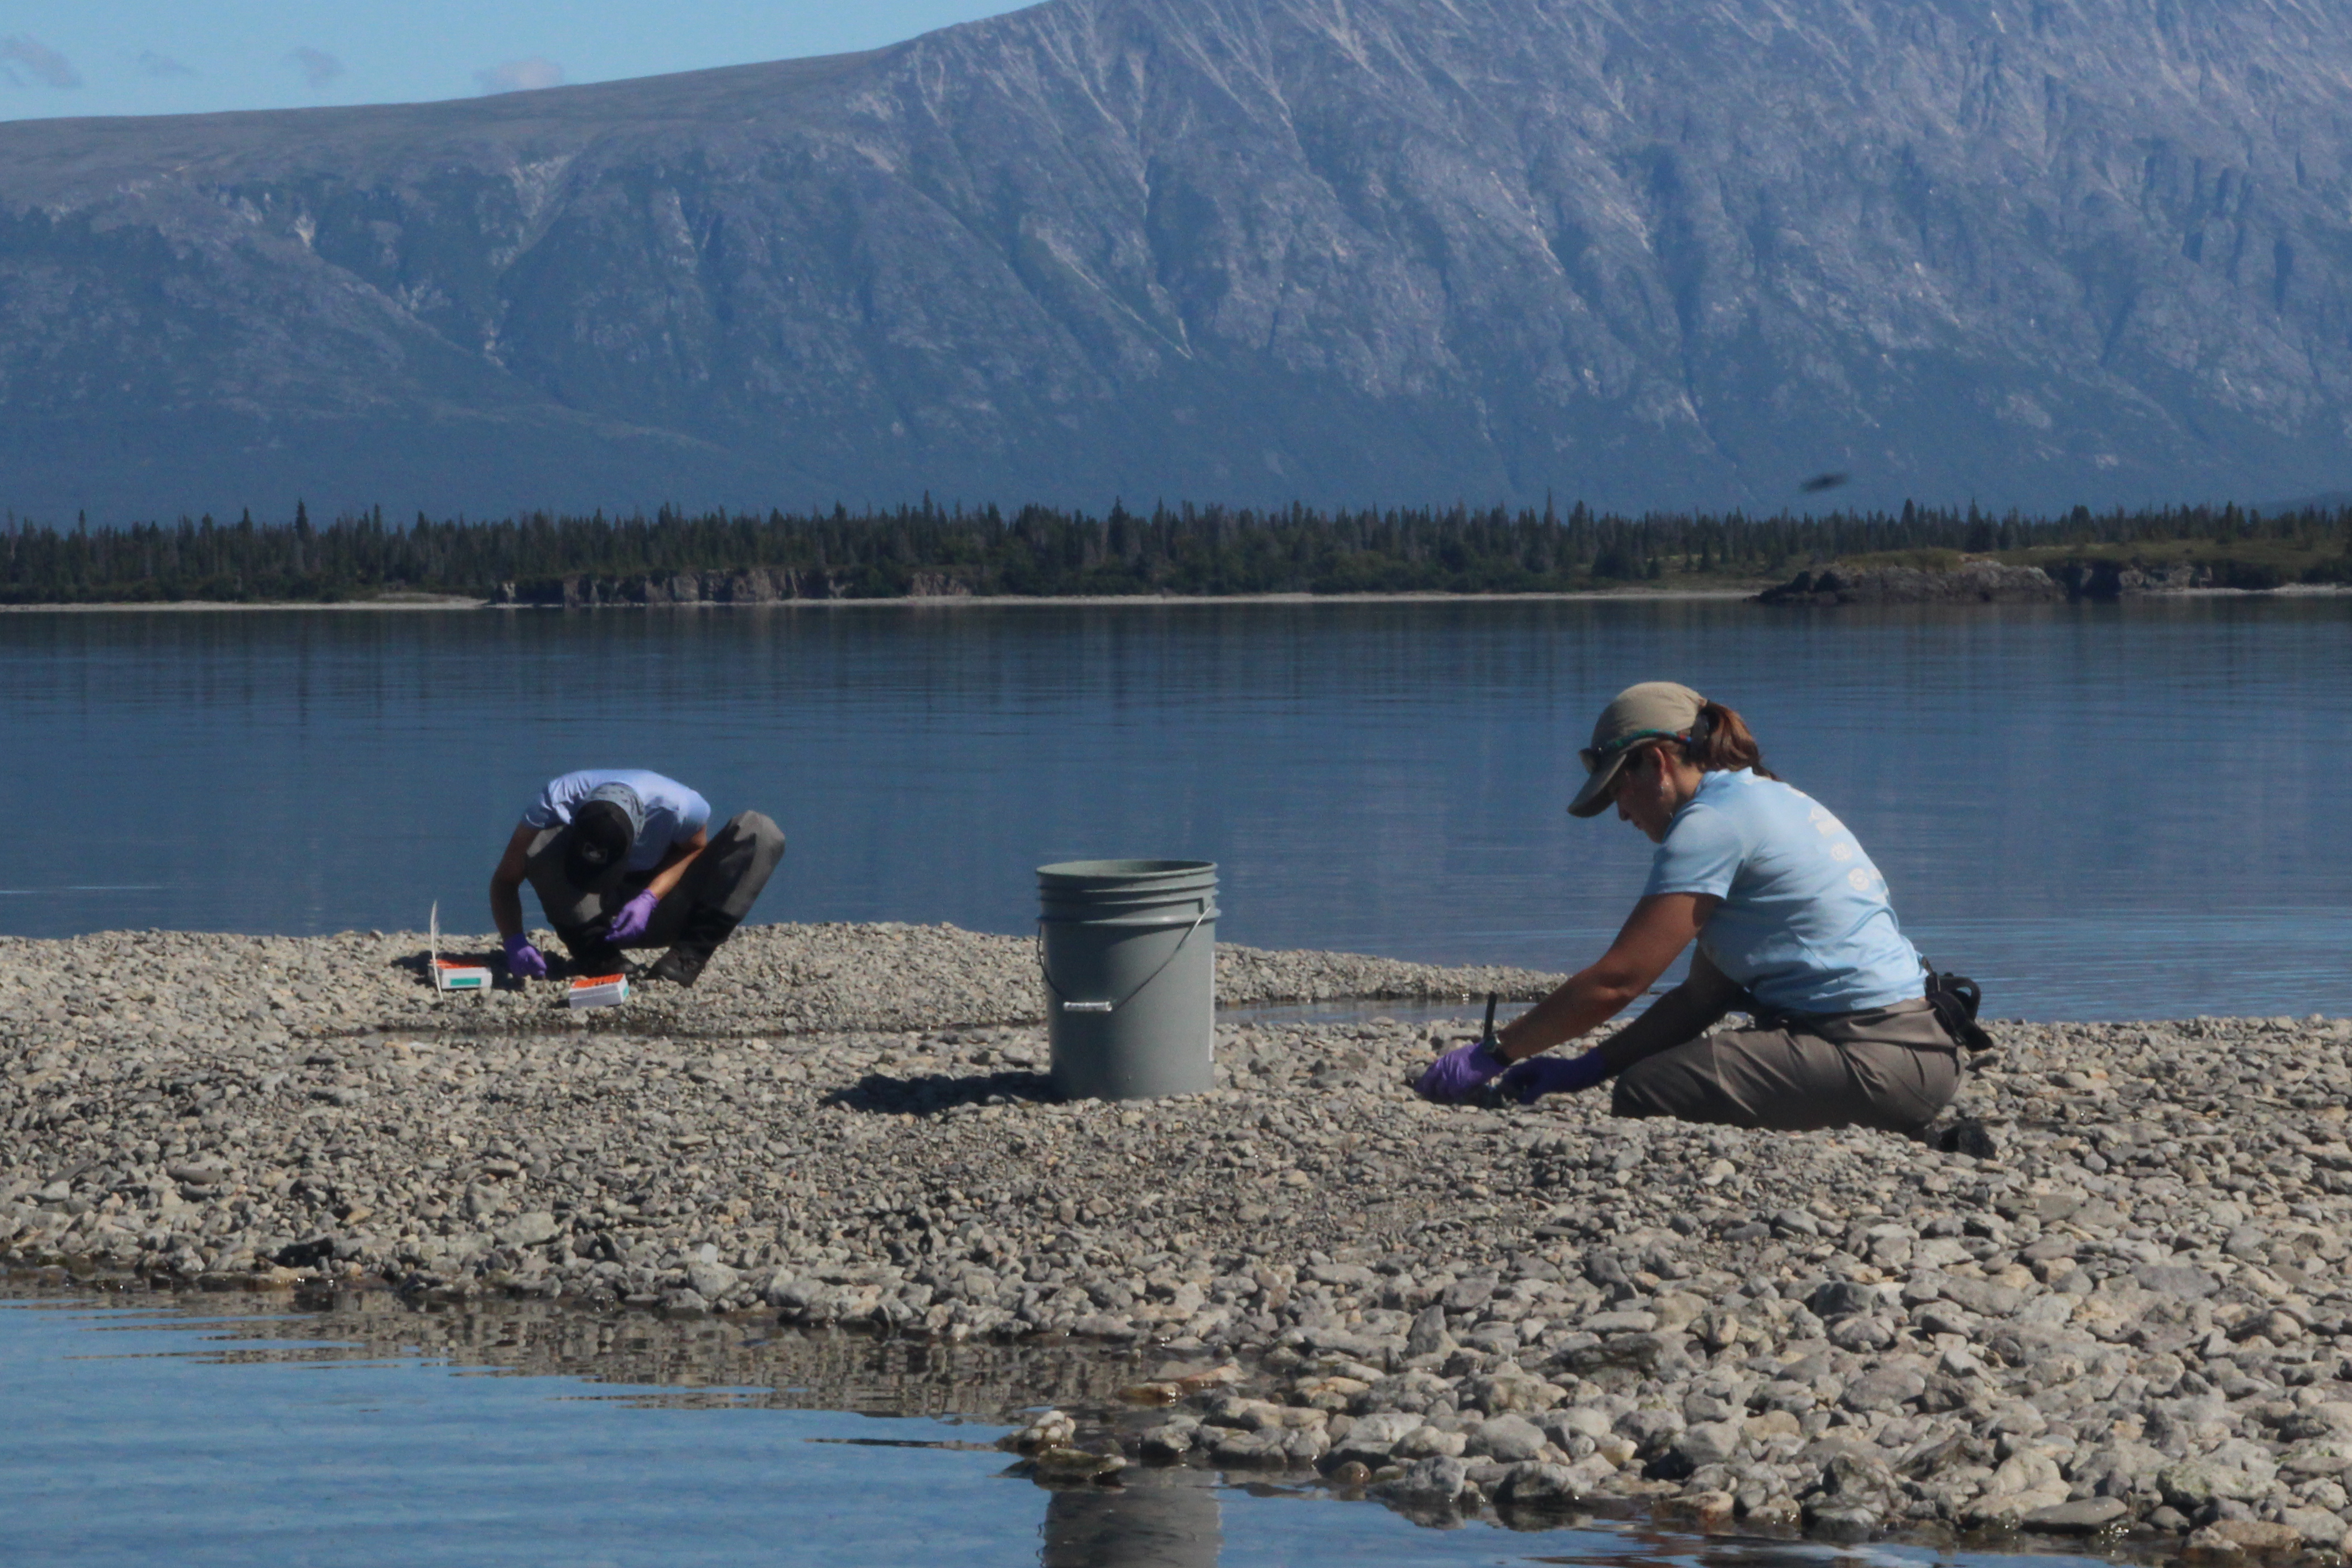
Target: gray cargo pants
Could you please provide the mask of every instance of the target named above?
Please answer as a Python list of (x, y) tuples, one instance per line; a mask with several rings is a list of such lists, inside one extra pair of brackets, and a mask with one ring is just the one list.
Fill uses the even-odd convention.
[[(709, 907), (736, 923), (748, 912), (784, 854), (787, 841), (780, 828), (761, 812), (744, 812), (730, 819), (716, 834), (671, 892), (658, 902), (646, 934), (625, 945), (631, 948), (669, 947), (676, 942), (690, 910)], [(566, 827), (558, 826), (537, 833), (526, 851), (526, 873), (550, 924), (576, 953), (582, 944), (601, 942), (605, 922), (645, 887), (652, 873), (617, 870), (591, 887), (576, 887), (564, 873)]]
[(1908, 1133), (1926, 1126), (1950, 1102), (1959, 1084), (1958, 1051), (1924, 999), (1886, 1008), (1835, 1016), (1781, 1018), (1778, 1026), (1721, 1031), (1657, 1052), (1627, 1068), (1614, 1079), (1612, 1113), (1623, 1117), (1670, 1117), (1687, 1121), (1789, 1131), (1854, 1125)]

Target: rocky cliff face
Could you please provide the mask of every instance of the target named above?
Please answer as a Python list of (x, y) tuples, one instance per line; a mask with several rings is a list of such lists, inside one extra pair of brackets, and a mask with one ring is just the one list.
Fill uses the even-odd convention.
[(1898, 566), (1853, 567), (1837, 564), (1817, 572), (1805, 572), (1757, 595), (1759, 602), (1769, 605), (1827, 605), (1854, 604), (1966, 604), (2054, 601), (2068, 597), (2068, 589), (2040, 568), (1975, 560), (1941, 572)]
[(368, 504), (454, 510), (720, 503), (794, 506), (906, 498), (1371, 501), (1580, 496), (1608, 507), (1781, 507), (1822, 469), (1854, 476), (1822, 502), (1979, 501), (2032, 507), (2307, 493), (2352, 484), (2352, 7), (2285, 0), (1056, 0), (877, 53), (417, 107), (0, 125), (0, 502), (49, 516)]

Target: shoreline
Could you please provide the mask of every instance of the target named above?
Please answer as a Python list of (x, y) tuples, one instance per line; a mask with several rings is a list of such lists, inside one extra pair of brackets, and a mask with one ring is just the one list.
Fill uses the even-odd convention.
[[(1716, 589), (1643, 589), (1482, 594), (1435, 592), (1167, 595), (919, 595), (826, 599), (782, 599), (746, 603), (699, 601), (679, 604), (611, 603), (583, 606), (509, 603), (453, 595), (344, 601), (212, 601), (0, 604), (0, 614), (278, 613), (304, 612), (431, 613), (488, 611), (500, 613), (845, 611), (861, 609), (978, 609), (1359, 605), (1408, 603), (1475, 604), (1641, 602), (1645, 603), (1756, 602), (1771, 583), (1751, 587)], [(2274, 588), (2189, 587), (2156, 589), (2125, 595), (2125, 603), (2168, 602), (2179, 600), (2333, 598), (2352, 595), (2352, 584), (2286, 584)], [(1808, 606), (1833, 610), (1914, 607), (1911, 601)], [(1917, 601), (1938, 607), (1981, 608), (2005, 602)], [(2105, 598), (2061, 598), (2021, 602), (2070, 605), (2114, 603)]]
[[(658, 611), (893, 608), (979, 608), (1361, 604), (1402, 602), (1463, 603), (1585, 602), (1619, 600), (1702, 601), (1752, 599), (1758, 589), (1626, 589), (1489, 594), (1435, 592), (1318, 594), (1063, 595), (917, 595), (824, 599), (798, 598), (741, 603), (709, 601), (655, 605), (615, 603), (572, 608), (632, 612)], [(219, 612), (493, 610), (502, 612), (566, 611), (565, 605), (492, 601), (454, 595), (362, 601), (199, 601), (0, 605), (0, 613)]]
[[(1459, 1025), (1255, 1023), (1220, 1026), (1215, 1089), (1132, 1105), (1051, 1100), (1030, 942), (936, 926), (747, 927), (698, 988), (574, 1016), (526, 991), (442, 998), (424, 986), (413, 934), (289, 939), (121, 932), (0, 947), (0, 1259), (182, 1288), (326, 1293), (379, 1280), (420, 1303), (513, 1297), (608, 1311), (737, 1315), (947, 1343), (1083, 1344), (1206, 1369), (1234, 1361), (1239, 1383), (1157, 1378), (1164, 1409), (1100, 1428), (1128, 1463), (1193, 1463), (1368, 1489), (1406, 1510), (1648, 1509), (1704, 1526), (2001, 1544), (2068, 1534), (2147, 1549), (2340, 1552), (2352, 1531), (2352, 1285), (2343, 1272), (2352, 1227), (2352, 1019), (1998, 1025), (1940, 1142), (1856, 1131), (1781, 1134), (1612, 1120), (1595, 1097), (1501, 1109), (1425, 1106), (1402, 1083)], [(1536, 994), (1553, 976), (1223, 947), (1223, 1003)]]

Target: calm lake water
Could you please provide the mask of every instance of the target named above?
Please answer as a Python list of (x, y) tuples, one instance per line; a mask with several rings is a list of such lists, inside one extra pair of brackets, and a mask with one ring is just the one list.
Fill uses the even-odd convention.
[[(1488, 1521), (1428, 1529), (1381, 1506), (1307, 1489), (1226, 1485), (1206, 1471), (1140, 1471), (1118, 1490), (1049, 1491), (1007, 1471), (1009, 1456), (986, 1449), (1004, 1426), (897, 1411), (887, 1389), (812, 1391), (875, 1413), (790, 1408), (797, 1385), (771, 1386), (756, 1334), (737, 1325), (702, 1325), (699, 1344), (656, 1322), (623, 1330), (605, 1375), (513, 1375), (535, 1348), (529, 1324), (484, 1314), (460, 1326), (475, 1346), (457, 1357), (327, 1316), (204, 1314), (201, 1308), (126, 1310), (55, 1299), (0, 1302), (0, 1473), (8, 1482), (5, 1560), (22, 1568), (152, 1564), (342, 1568), (351, 1563), (586, 1568), (934, 1563), (1072, 1568), (1250, 1568), (1345, 1563), (1378, 1568), (1563, 1563), (1595, 1567), (1826, 1568), (1832, 1562), (1913, 1568), (1957, 1561), (1919, 1548), (1834, 1549), (1804, 1543), (1683, 1536), (1608, 1523), (1513, 1532)], [(714, 1364), (760, 1383), (712, 1387), (704, 1374)], [(935, 1409), (937, 1387), (904, 1391), (903, 1408)]]
[(783, 824), (793, 848), (754, 919), (941, 921), (1003, 932), (1029, 929), (1036, 864), (1095, 856), (1204, 858), (1223, 868), (1223, 940), (1571, 969), (1598, 953), (1639, 891), (1649, 847), (1627, 826), (1564, 816), (1593, 712), (1633, 679), (1678, 678), (1748, 713), (1777, 769), (1846, 817), (1888, 876), (1907, 930), (1937, 963), (1979, 978), (1992, 1015), (2040, 1018), (2349, 1012), (2347, 816), (2352, 816), (2352, 599), (2207, 598), (2132, 605), (1795, 613), (1711, 601), (962, 607), (872, 606), (638, 613), (131, 613), (0, 616), (0, 774), (17, 828), (0, 881), (0, 932), (47, 935), (142, 925), (286, 932), (421, 927), (434, 900), (454, 929), (488, 929), (484, 882), (520, 811), (547, 776), (582, 765), (648, 765), (700, 787), (721, 814), (757, 805)]

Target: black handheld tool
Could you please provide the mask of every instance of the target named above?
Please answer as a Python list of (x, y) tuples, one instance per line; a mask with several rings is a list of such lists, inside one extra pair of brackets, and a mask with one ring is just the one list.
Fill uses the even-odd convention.
[[(1467, 1102), (1489, 1110), (1503, 1109), (1507, 1102), (1498, 1079), (1482, 1085)], [(1497, 1003), (1497, 993), (1489, 993), (1480, 1041), (1492, 1055), (1500, 1056), (1499, 1045), (1495, 1027), (1495, 1019)]]
[[(1499, 994), (1490, 993), (1487, 1001), (1485, 1017), (1479, 1042), (1498, 1052), (1499, 1048), (1495, 1029), (1495, 1018)], [(1424, 1068), (1418, 1068), (1408, 1074), (1407, 1081), (1409, 1085), (1417, 1083)]]

